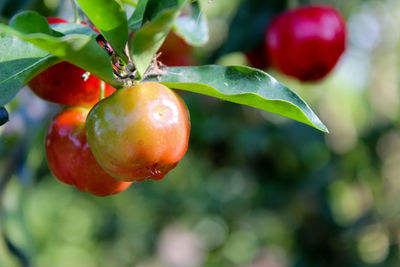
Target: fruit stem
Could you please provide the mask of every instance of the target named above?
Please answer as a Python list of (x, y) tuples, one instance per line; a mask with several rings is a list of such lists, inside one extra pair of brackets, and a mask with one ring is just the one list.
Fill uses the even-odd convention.
[(79, 10), (77, 5), (75, 1), (76, 0), (71, 0), (72, 2), (73, 9), (74, 13), (74, 21), (76, 24), (80, 24), (81, 20), (80, 21)]
[(105, 82), (103, 81), (101, 81), (100, 86), (100, 93), (99, 100), (102, 100), (105, 96)]

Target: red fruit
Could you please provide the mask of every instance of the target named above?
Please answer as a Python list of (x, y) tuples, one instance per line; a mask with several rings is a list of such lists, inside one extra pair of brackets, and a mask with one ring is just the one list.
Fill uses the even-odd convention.
[[(82, 79), (82, 75), (86, 72), (84, 70), (67, 62), (61, 62), (49, 68), (38, 75), (28, 83), (29, 86), (35, 94), (45, 100), (56, 103), (73, 106), (92, 106), (99, 101), (101, 80), (92, 75), (85, 81)], [(105, 90), (105, 97), (110, 95), (116, 90), (111, 86), (106, 83)]]
[(46, 138), (46, 152), (48, 164), (51, 171), (58, 180), (69, 185), (75, 186), (81, 191), (86, 191), (97, 196), (105, 196), (118, 193), (126, 189), (130, 186), (131, 182), (122, 182), (112, 177), (104, 171), (96, 161), (88, 144), (85, 132), (85, 123), (88, 111), (87, 109), (74, 107), (65, 110), (55, 117), (51, 123)]
[(164, 64), (168, 66), (187, 66), (194, 65), (194, 61), (191, 55), (192, 50), (190, 46), (180, 37), (171, 31), (167, 36), (163, 44), (159, 50), (161, 53), (159, 60)]
[[(67, 62), (61, 62), (45, 70), (31, 80), (28, 84), (29, 86), (35, 94), (45, 100), (56, 103), (61, 104), (75, 106), (92, 106), (99, 101), (101, 80), (92, 75), (85, 81), (81, 77), (86, 71), (78, 67)], [(105, 90), (105, 97), (110, 95), (116, 90), (111, 86), (106, 83)], [(47, 18), (49, 23), (66, 23), (67, 21), (57, 18)]]
[(278, 69), (287, 75), (295, 77), (302, 81), (313, 81), (321, 79), (331, 71), (344, 51), (345, 50), (346, 36), (345, 22), (337, 10), (331, 7), (323, 5), (309, 6), (303, 7), (289, 11), (280, 15), (273, 20), (266, 33), (265, 42), (266, 49), (273, 65)]

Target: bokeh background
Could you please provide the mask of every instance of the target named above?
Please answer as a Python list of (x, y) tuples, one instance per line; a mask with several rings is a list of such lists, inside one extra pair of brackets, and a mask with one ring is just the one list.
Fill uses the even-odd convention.
[[(7, 107), (10, 112), (10, 122), (0, 128), (0, 267), (25, 266), (82, 266), (86, 267), (131, 266), (155, 267), (236, 266), (259, 267), (310, 266), (400, 266), (400, 110), (399, 104), (400, 80), (400, 2), (396, 0), (332, 0), (319, 2), (328, 3), (338, 8), (347, 20), (348, 34), (348, 48), (333, 72), (320, 83), (305, 84), (284, 76), (272, 69), (266, 70), (306, 100), (330, 129), (330, 134), (324, 134), (312, 128), (269, 113), (191, 93), (182, 94), (191, 112), (192, 128), (189, 151), (177, 168), (161, 181), (136, 183), (127, 191), (115, 196), (98, 198), (61, 184), (53, 178), (47, 166), (44, 151), (44, 137), (50, 120), (61, 108), (33, 96), (27, 87)], [(272, 16), (288, 8), (317, 1), (249, 0), (205, 0), (201, 3), (210, 23), (210, 42), (204, 47), (191, 49), (191, 62), (198, 64), (249, 64), (244, 53), (260, 46), (265, 26)], [(17, 11), (35, 10), (46, 16), (59, 16), (69, 20), (73, 17), (70, 0), (0, 0), (0, 21), (7, 22)]]

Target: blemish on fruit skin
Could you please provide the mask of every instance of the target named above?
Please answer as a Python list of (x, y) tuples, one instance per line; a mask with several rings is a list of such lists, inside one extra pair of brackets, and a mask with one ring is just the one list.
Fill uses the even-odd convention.
[(144, 144), (143, 140), (139, 140), (138, 143), (139, 145), (143, 145)]
[(163, 112), (159, 111), (161, 112), (154, 112), (153, 114), (153, 118), (157, 120), (162, 120), (164, 116)]

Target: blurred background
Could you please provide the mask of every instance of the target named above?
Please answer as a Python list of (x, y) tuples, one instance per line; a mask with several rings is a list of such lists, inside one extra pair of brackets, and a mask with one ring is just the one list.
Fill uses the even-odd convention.
[[(317, 83), (301, 83), (267, 67), (267, 72), (301, 95), (328, 126), (331, 134), (324, 134), (308, 126), (259, 110), (190, 93), (182, 94), (191, 112), (192, 128), (189, 151), (176, 169), (162, 180), (137, 183), (121, 194), (104, 198), (95, 197), (59, 183), (49, 171), (44, 152), (44, 139), (48, 124), (61, 107), (39, 100), (25, 87), (7, 107), (10, 113), (10, 121), (0, 129), (0, 267), (25, 266), (131, 266), (154, 267), (237, 266), (258, 267), (311, 266), (400, 266), (400, 109), (399, 105), (400, 51), (400, 2), (396, 0), (332, 0), (319, 2), (329, 3), (339, 9), (347, 21), (348, 47), (335, 69), (326, 79)], [(238, 64), (251, 65), (247, 55), (262, 44), (264, 27), (273, 16), (288, 8), (317, 1), (249, 0), (204, 0), (201, 6), (209, 21), (211, 39), (205, 47), (183, 49), (190, 56), (178, 64)], [(7, 22), (17, 11), (34, 9), (43, 15), (73, 19), (71, 1), (55, 0), (0, 0), (0, 21)]]

